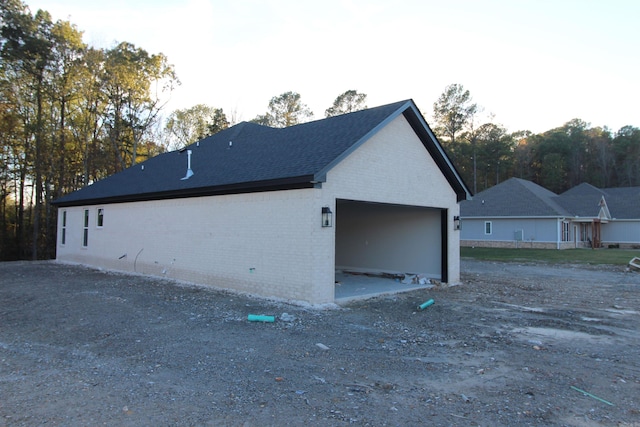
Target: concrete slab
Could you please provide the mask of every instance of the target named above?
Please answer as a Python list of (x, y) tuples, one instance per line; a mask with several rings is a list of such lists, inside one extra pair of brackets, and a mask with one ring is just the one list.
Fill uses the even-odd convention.
[(431, 289), (434, 285), (406, 284), (401, 281), (380, 276), (357, 274), (353, 274), (341, 272), (336, 272), (335, 278), (336, 282), (335, 287), (335, 299), (336, 303), (342, 303), (358, 299), (363, 299), (381, 295), (411, 291), (419, 289)]

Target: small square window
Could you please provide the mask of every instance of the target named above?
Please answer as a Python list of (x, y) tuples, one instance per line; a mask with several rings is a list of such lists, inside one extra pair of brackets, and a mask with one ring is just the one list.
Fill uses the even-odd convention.
[(104, 223), (104, 208), (98, 208), (97, 211), (97, 220), (96, 218), (97, 223), (97, 227), (103, 227)]

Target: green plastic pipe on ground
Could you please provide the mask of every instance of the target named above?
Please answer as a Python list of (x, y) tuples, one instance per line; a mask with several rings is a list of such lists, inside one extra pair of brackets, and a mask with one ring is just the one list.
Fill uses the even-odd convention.
[(257, 322), (267, 322), (271, 323), (275, 321), (275, 317), (274, 316), (262, 315), (249, 314), (248, 317), (248, 321)]
[(418, 308), (419, 310), (423, 310), (431, 305), (435, 304), (433, 299), (429, 299), (429, 300), (419, 305)]

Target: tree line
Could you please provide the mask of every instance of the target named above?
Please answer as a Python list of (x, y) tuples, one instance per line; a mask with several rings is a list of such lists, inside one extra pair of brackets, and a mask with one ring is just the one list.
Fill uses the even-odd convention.
[(560, 193), (585, 181), (597, 187), (617, 187), (640, 186), (640, 129), (629, 124), (614, 132), (606, 127), (594, 127), (580, 119), (574, 119), (557, 128), (538, 134), (527, 131), (508, 132), (504, 126), (489, 121), (479, 125), (480, 108), (472, 99), (470, 92), (460, 84), (448, 85), (433, 106), (433, 130), (469, 187), (475, 194), (512, 177), (530, 180), (556, 193)]
[[(224, 129), (237, 121), (233, 114), (229, 118), (222, 109), (201, 105), (174, 111), (165, 120), (161, 116), (170, 93), (180, 83), (173, 67), (163, 53), (153, 54), (131, 43), (122, 42), (108, 49), (98, 49), (83, 42), (82, 31), (69, 21), (52, 19), (48, 11), (38, 10), (34, 13), (21, 0), (0, 0), (0, 174), (0, 260), (29, 259), (47, 259), (55, 256), (57, 213), (50, 203), (55, 199), (165, 151), (178, 148)], [(267, 113), (252, 120), (268, 126), (285, 127), (310, 119), (312, 114), (296, 92), (287, 92), (270, 100)], [(339, 114), (351, 108), (365, 108), (364, 95), (348, 90), (326, 113)]]
[[(121, 42), (110, 48), (98, 49), (84, 44), (81, 30), (66, 20), (53, 21), (48, 12), (39, 9), (35, 14), (21, 0), (0, 0), (0, 186), (0, 260), (47, 259), (55, 256), (57, 212), (50, 203), (57, 198), (168, 150), (178, 149), (237, 123), (237, 113), (226, 114), (222, 109), (202, 104), (174, 111), (162, 118), (168, 96), (180, 82), (173, 67), (162, 53), (153, 54), (128, 42)], [(449, 85), (433, 106), (433, 129), (465, 180), (475, 193), (513, 176), (530, 179), (556, 192), (586, 181), (598, 186), (621, 186), (640, 185), (640, 129), (627, 126), (614, 133), (605, 128), (590, 128), (588, 124), (576, 119), (559, 128), (537, 135), (524, 131), (510, 133), (500, 125), (490, 122), (477, 126), (479, 108), (461, 84)], [(272, 97), (266, 111), (250, 121), (272, 127), (285, 127), (311, 120), (314, 115), (298, 93), (291, 91)], [(349, 89), (338, 96), (323, 115), (329, 117), (367, 108), (365, 94)]]
[(34, 15), (20, 0), (3, 0), (0, 4), (0, 136), (2, 143), (0, 154), (0, 259), (49, 258), (54, 256), (56, 213), (49, 203), (54, 199), (163, 151), (154, 140), (153, 133), (163, 106), (163, 96), (179, 83), (173, 68), (163, 54), (152, 54), (125, 41), (109, 49), (95, 49), (84, 44), (80, 30), (68, 21), (60, 20), (53, 22), (48, 12), (39, 9)]

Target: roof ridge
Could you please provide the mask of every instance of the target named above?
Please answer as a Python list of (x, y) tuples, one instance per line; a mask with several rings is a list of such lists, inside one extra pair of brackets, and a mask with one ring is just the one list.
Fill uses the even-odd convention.
[[(520, 184), (524, 186), (533, 196), (544, 203), (557, 213), (561, 214), (571, 213), (553, 199), (560, 197), (559, 195), (531, 181), (520, 179)], [(527, 185), (523, 185), (524, 182)]]
[(399, 108), (407, 103), (413, 101), (410, 99), (405, 99), (407, 100), (398, 101), (386, 104), (345, 113), (334, 116), (315, 119), (307, 122), (300, 123), (290, 126), (282, 128), (270, 128), (273, 129), (280, 130), (284, 130), (302, 127), (306, 125), (311, 125), (315, 124), (329, 120), (340, 119), (344, 120), (354, 115), (359, 114), (367, 113), (368, 114), (372, 113), (378, 110), (386, 109), (392, 106), (397, 106)]

